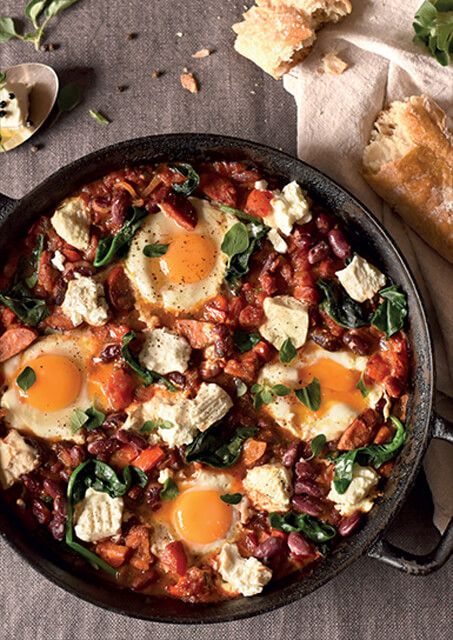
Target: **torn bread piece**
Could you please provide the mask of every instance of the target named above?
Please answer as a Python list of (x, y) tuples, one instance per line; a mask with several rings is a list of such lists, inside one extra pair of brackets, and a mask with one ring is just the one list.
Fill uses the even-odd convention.
[(373, 189), (397, 211), (408, 225), (447, 260), (453, 264), (453, 136), (447, 125), (446, 115), (433, 100), (425, 96), (412, 96), (403, 101), (396, 101), (379, 114), (371, 134), (371, 140), (363, 153), (363, 167), (364, 177)]
[(318, 29), (325, 24), (330, 22), (335, 23), (352, 12), (352, 5), (350, 0), (257, 0), (258, 6), (280, 6), (285, 5), (296, 9), (303, 12), (309, 16), (313, 23), (316, 29)]
[(348, 64), (343, 60), (339, 56), (333, 52), (330, 52), (323, 56), (322, 61), (322, 72), (323, 72), (329, 75), (340, 75), (348, 68)]

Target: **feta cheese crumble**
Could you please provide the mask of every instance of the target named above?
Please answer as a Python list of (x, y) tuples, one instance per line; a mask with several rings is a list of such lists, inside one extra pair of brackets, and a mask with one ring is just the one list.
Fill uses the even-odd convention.
[(110, 495), (104, 492), (97, 491), (90, 487), (86, 492), (84, 499), (75, 506), (75, 525), (74, 530), (78, 538), (86, 542), (94, 542), (117, 534), (121, 532), (121, 525), (124, 503), (121, 497), (112, 498)]
[(28, 119), (29, 105), (29, 87), (22, 83), (5, 82), (0, 88), (0, 103), (4, 104), (0, 110), (5, 113), (0, 118), (0, 129), (16, 129), (26, 125)]
[(291, 471), (279, 463), (268, 463), (248, 470), (243, 485), (251, 501), (258, 509), (269, 512), (278, 511), (284, 511), (288, 509), (290, 504), (291, 484)]
[(39, 462), (37, 452), (33, 447), (26, 443), (25, 439), (15, 430), (11, 430), (4, 438), (0, 440), (0, 483), (3, 489), (10, 487), (18, 480), (22, 474), (30, 472), (35, 469)]
[(70, 245), (83, 251), (89, 249), (90, 233), (90, 213), (81, 197), (76, 197), (65, 200), (56, 210), (51, 219), (51, 223), (57, 234)]
[(336, 509), (343, 515), (349, 515), (358, 510), (365, 512), (372, 510), (374, 496), (370, 496), (379, 481), (379, 476), (373, 468), (369, 467), (363, 467), (354, 463), (353, 474), (353, 478), (348, 488), (344, 494), (339, 494), (332, 483), (330, 491), (327, 498), (336, 504)]
[(335, 272), (338, 279), (350, 297), (357, 302), (363, 302), (371, 298), (385, 285), (386, 277), (375, 267), (356, 254), (353, 259), (347, 267), (342, 270)]
[(267, 236), (268, 239), (271, 243), (274, 249), (279, 253), (283, 254), (287, 252), (288, 246), (286, 242), (279, 233), (276, 229), (270, 229)]
[(309, 315), (306, 307), (304, 303), (291, 296), (282, 295), (264, 299), (263, 308), (267, 320), (258, 328), (261, 335), (278, 349), (280, 349), (284, 341), (289, 337), (296, 349), (301, 347), (305, 343), (307, 336), (309, 324)]
[(231, 592), (238, 592), (245, 596), (251, 596), (260, 593), (265, 585), (272, 579), (272, 571), (254, 557), (245, 558), (240, 555), (236, 544), (225, 543), (223, 546), (218, 557), (217, 567), (222, 579), (226, 582), (227, 590)]
[(51, 260), (51, 264), (58, 270), (62, 272), (64, 271), (65, 267), (64, 262), (65, 264), (65, 256), (58, 250), (56, 250)]
[(92, 277), (80, 276), (80, 277), (70, 281), (65, 296), (62, 306), (62, 310), (65, 315), (70, 318), (74, 326), (78, 326), (84, 321), (93, 326), (102, 326), (108, 321), (108, 306), (104, 296), (104, 289), (102, 284), (97, 282)]
[(191, 351), (190, 345), (185, 338), (174, 333), (165, 328), (157, 328), (146, 334), (145, 342), (139, 356), (141, 363), (147, 368), (163, 375), (173, 372), (178, 372), (183, 373), (187, 369)]
[(271, 201), (272, 213), (266, 216), (266, 225), (270, 226), (281, 231), (285, 235), (289, 235), (295, 222), (304, 224), (310, 221), (312, 217), (306, 196), (297, 182), (293, 181), (285, 186), (281, 191), (274, 191), (274, 196)]

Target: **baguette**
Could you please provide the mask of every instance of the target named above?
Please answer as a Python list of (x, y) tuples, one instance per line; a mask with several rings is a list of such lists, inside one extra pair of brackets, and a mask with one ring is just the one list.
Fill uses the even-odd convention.
[(403, 101), (396, 101), (378, 115), (371, 135), (371, 139), (363, 154), (363, 174), (370, 186), (429, 244), (449, 262), (453, 264), (453, 137), (447, 126), (446, 114), (433, 100), (425, 96), (412, 96)]

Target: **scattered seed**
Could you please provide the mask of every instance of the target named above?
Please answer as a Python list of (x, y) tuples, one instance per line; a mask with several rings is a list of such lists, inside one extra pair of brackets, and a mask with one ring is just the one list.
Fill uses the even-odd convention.
[(60, 48), (60, 44), (58, 43), (47, 43), (42, 46), (42, 49), (47, 52), (55, 51), (59, 49)]
[(180, 75), (180, 80), (182, 87), (193, 94), (199, 93), (199, 85), (197, 80), (193, 73), (185, 72)]
[(105, 125), (109, 125), (112, 121), (107, 117), (98, 111), (96, 110), (89, 110), (89, 115), (94, 119), (100, 124)]
[(155, 69), (151, 71), (151, 77), (152, 79), (156, 79), (162, 76), (165, 72), (161, 70)]
[(31, 151), (33, 154), (38, 152), (39, 151), (43, 148), (43, 145), (41, 144), (35, 144), (31, 146)]
[(138, 38), (138, 33), (135, 32), (131, 32), (127, 34), (127, 39), (130, 40), (134, 40)]
[(182, 38), (184, 34), (181, 32), (177, 32), (175, 35), (180, 38)]
[(212, 51), (206, 48), (202, 48), (194, 53), (193, 55), (192, 53), (192, 58), (199, 59), (201, 59), (207, 57), (213, 53)]
[(117, 88), (120, 93), (121, 93), (129, 89), (129, 86), (127, 85), (118, 85)]

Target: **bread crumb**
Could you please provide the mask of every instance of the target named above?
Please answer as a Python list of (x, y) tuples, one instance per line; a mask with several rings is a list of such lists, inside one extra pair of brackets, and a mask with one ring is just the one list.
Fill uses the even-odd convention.
[(180, 80), (182, 87), (193, 94), (199, 93), (199, 85), (197, 80), (193, 73), (189, 72), (185, 72), (180, 75)]
[(192, 53), (192, 58), (199, 59), (201, 59), (209, 56), (210, 54), (211, 56), (212, 51), (206, 48), (202, 48), (194, 53), (193, 55)]
[(333, 52), (329, 52), (322, 59), (322, 65), (323, 63), (322, 71), (327, 74), (332, 75), (340, 75), (348, 68), (348, 64)]
[(176, 37), (182, 38), (184, 34), (182, 32), (178, 32), (174, 35), (176, 35)]
[(164, 71), (156, 69), (155, 69), (151, 71), (151, 77), (152, 79), (156, 79), (160, 77), (164, 74)]

